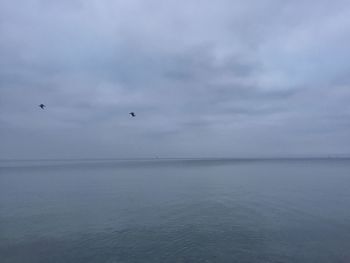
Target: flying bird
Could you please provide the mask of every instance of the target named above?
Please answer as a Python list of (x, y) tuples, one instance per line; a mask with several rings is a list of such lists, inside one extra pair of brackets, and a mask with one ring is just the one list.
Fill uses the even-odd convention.
[(135, 117), (136, 116), (134, 112), (130, 112), (129, 114), (133, 117)]
[(46, 107), (44, 104), (40, 104), (39, 106), (42, 110), (43, 109)]

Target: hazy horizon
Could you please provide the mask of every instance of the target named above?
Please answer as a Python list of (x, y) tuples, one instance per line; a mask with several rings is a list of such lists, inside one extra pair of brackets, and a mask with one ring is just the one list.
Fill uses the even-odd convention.
[(4, 158), (0, 158), (1, 162), (13, 161), (24, 162), (29, 162), (54, 161), (82, 161), (86, 162), (91, 161), (153, 161), (160, 160), (158, 161), (175, 160), (204, 160), (208, 161), (223, 160), (260, 160), (295, 160), (330, 159), (350, 159), (350, 154), (319, 155), (303, 155), (295, 155), (267, 156), (226, 156), (210, 157), (190, 156), (178, 157), (180, 156), (162, 157), (153, 157), (149, 156), (139, 157), (107, 157), (101, 158), (97, 157), (93, 158), (42, 158), (22, 159), (18, 158), (16, 159)]

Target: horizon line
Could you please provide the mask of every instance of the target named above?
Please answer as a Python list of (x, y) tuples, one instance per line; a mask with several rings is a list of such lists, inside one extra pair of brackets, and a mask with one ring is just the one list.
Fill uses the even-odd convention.
[(257, 160), (270, 159), (346, 159), (350, 158), (350, 154), (327, 154), (329, 155), (324, 154), (320, 155), (314, 154), (310, 155), (302, 154), (292, 154), (290, 155), (282, 155), (278, 156), (274, 155), (264, 156), (233, 156), (211, 157), (175, 157), (177, 156), (171, 157), (123, 157), (91, 158), (0, 158), (0, 161), (115, 161), (152, 160), (228, 160), (232, 159), (241, 160), (248, 160), (253, 159)]

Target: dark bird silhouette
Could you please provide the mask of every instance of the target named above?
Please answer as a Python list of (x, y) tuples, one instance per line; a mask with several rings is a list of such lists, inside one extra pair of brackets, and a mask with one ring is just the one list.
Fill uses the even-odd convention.
[(129, 114), (133, 117), (135, 117), (136, 116), (134, 112), (130, 112)]
[(46, 107), (44, 104), (40, 104), (39, 106), (42, 110), (43, 109)]

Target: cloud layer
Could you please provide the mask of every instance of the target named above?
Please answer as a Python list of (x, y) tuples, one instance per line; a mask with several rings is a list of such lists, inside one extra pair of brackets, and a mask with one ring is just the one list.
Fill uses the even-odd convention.
[[(158, 0), (142, 1), (90, 0), (50, 1), (46, 0), (0, 1), (0, 158), (69, 158), (205, 156), (246, 156), (300, 154), (341, 154), (350, 152), (350, 52), (350, 4), (346, 1), (320, 1), (236, 0), (200, 1)], [(138, 116), (132, 119), (127, 115), (132, 110)], [(37, 107), (42, 102), (48, 108), (44, 111)]]

